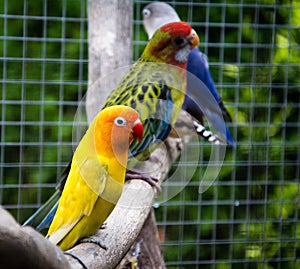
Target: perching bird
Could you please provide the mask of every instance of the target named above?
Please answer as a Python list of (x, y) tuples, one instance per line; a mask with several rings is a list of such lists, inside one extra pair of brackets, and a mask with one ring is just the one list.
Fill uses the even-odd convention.
[[(230, 115), (225, 107), (217, 90), (209, 70), (209, 66), (207, 56), (201, 52), (198, 48), (194, 48), (188, 56), (187, 71), (199, 78), (207, 87), (218, 105), (224, 119), (228, 121), (232, 121)], [(168, 4), (163, 2), (154, 2), (147, 5), (143, 10), (143, 24), (150, 40), (158, 28), (168, 23), (181, 21), (175, 10)], [(199, 105), (191, 98), (192, 94), (190, 91), (192, 89), (191, 85), (194, 83), (188, 78), (187, 92), (182, 109), (186, 111), (202, 124), (203, 113)], [(223, 128), (226, 135), (226, 142), (232, 146), (236, 145), (227, 126), (221, 125), (218, 131), (223, 132), (219, 130)], [(195, 126), (198, 132), (204, 133), (205, 128), (195, 122)], [(215, 118), (216, 121), (225, 122), (221, 119)], [(205, 132), (208, 134), (213, 134), (210, 132)], [(218, 126), (217, 122), (214, 123)]]
[[(139, 113), (144, 126), (145, 134), (140, 143), (134, 143), (130, 148), (130, 169), (135, 163), (135, 155), (141, 159), (147, 158), (155, 147), (167, 138), (176, 119), (183, 103), (186, 87), (185, 71), (188, 55), (191, 50), (199, 45), (199, 39), (196, 33), (187, 22), (176, 22), (165, 26), (159, 29), (148, 44), (140, 58), (132, 67), (124, 77), (122, 82), (117, 86), (107, 99), (104, 108), (116, 105), (126, 105), (136, 109)], [(39, 230), (49, 227), (57, 208), (56, 202), (60, 195), (58, 190), (47, 203), (25, 222), (24, 225), (30, 225), (35, 227)], [(144, 178), (141, 174), (127, 173), (127, 178)], [(64, 185), (64, 181), (62, 177), (61, 190)], [(68, 174), (68, 167), (63, 175)]]
[(128, 157), (128, 147), (135, 138), (141, 141), (143, 134), (143, 126), (139, 118), (139, 114), (133, 109), (127, 106), (111, 106), (101, 111), (95, 118), (80, 142), (73, 156), (71, 167), (64, 189), (61, 196), (55, 216), (46, 237), (55, 244), (59, 245), (62, 250), (66, 250), (70, 248), (80, 239), (94, 234), (100, 227), (114, 208), (122, 192), (126, 172), (126, 168)]
[(175, 22), (165, 25), (157, 30), (147, 45), (138, 61), (132, 66), (121, 82), (108, 97), (104, 105), (106, 107), (118, 104), (128, 105), (136, 109), (140, 113), (145, 129), (145, 134), (141, 142), (130, 147), (130, 156), (136, 156), (140, 159), (147, 158), (155, 147), (167, 138), (177, 118), (185, 97), (186, 85), (186, 67), (188, 56), (191, 50), (199, 45), (199, 40), (198, 36), (188, 23), (182, 22)]

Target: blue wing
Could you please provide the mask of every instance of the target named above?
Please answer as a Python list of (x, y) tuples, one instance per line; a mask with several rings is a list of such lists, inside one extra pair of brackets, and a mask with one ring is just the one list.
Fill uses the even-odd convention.
[[(209, 90), (212, 95), (219, 106), (220, 111), (221, 110), (223, 118), (228, 121), (232, 121), (230, 115), (226, 109), (218, 92), (216, 88), (213, 80), (209, 70), (209, 67), (206, 55), (201, 52), (197, 47), (191, 51), (189, 55), (187, 67), (187, 71), (189, 72), (202, 81)], [(201, 107), (198, 102), (197, 98), (190, 98), (194, 94), (189, 94), (191, 89), (190, 85), (193, 84), (189, 76), (188, 75), (187, 88), (187, 94), (184, 103), (182, 107), (185, 110), (200, 122), (202, 122), (203, 112), (200, 107)], [(225, 131), (220, 129), (216, 130), (223, 134), (229, 144), (233, 146), (236, 145), (227, 126), (225, 124)], [(221, 118), (216, 120), (224, 121)], [(216, 123), (215, 126), (219, 126)]]
[[(153, 148), (154, 148), (168, 137), (170, 132), (172, 128), (171, 123), (172, 119), (172, 115), (174, 104), (171, 93), (171, 89), (167, 86), (162, 87), (161, 85), (150, 84), (146, 87), (153, 88), (155, 87), (161, 90), (159, 98), (151, 100), (155, 102), (155, 108), (149, 109), (149, 117), (143, 120), (144, 130), (144, 134), (143, 138), (140, 142), (134, 141), (130, 147), (129, 158), (134, 157), (140, 155), (141, 159), (148, 158)], [(139, 106), (133, 103), (132, 102), (131, 106), (139, 111)]]
[(36, 211), (23, 225), (23, 226), (27, 226), (28, 225), (34, 227), (39, 231), (43, 230), (45, 228), (49, 228), (55, 214), (61, 194), (61, 193), (58, 189), (48, 200), (45, 204)]
[(53, 220), (57, 210), (59, 202), (59, 199), (53, 207), (52, 207), (50, 211), (41, 222), (36, 228), (36, 230), (41, 231), (44, 229), (48, 229), (50, 226)]
[(59, 177), (58, 179), (58, 183), (56, 192), (47, 200), (45, 204), (40, 207), (37, 211), (24, 222), (23, 226), (31, 226), (35, 228), (39, 231), (43, 230), (44, 229), (49, 228), (52, 221), (56, 212), (61, 194), (64, 188), (64, 186), (70, 170), (72, 161), (70, 161), (68, 165), (63, 171)]

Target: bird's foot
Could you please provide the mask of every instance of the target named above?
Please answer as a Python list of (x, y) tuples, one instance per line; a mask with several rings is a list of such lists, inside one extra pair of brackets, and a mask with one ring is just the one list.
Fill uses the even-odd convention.
[(92, 243), (97, 244), (97, 245), (105, 250), (107, 250), (107, 247), (102, 243), (98, 237), (94, 236), (89, 236), (91, 237), (84, 238), (78, 241), (81, 243)]
[(160, 159), (156, 156), (152, 154), (148, 157), (147, 161), (150, 161), (154, 163), (159, 163), (160, 161)]
[(159, 179), (146, 175), (144, 175), (140, 173), (131, 171), (127, 171), (125, 179), (126, 180), (140, 179), (146, 181), (150, 186), (155, 188), (157, 191), (157, 193), (159, 193), (161, 192), (161, 188), (158, 184)]

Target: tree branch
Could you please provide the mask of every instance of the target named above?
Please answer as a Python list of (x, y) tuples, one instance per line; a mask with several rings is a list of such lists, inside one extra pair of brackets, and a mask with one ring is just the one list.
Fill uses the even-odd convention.
[(159, 237), (158, 233), (155, 219), (154, 210), (152, 209), (145, 222), (140, 233), (137, 238), (135, 242), (120, 263), (116, 269), (132, 269), (134, 265), (138, 265), (138, 268), (156, 268), (165, 269), (164, 259), (163, 259), (161, 251)]
[(9, 213), (0, 206), (0, 217), (1, 215), (0, 224), (0, 268), (20, 269), (19, 268), (28, 269), (32, 268), (39, 269), (48, 269), (71, 268), (65, 256), (61, 250), (43, 237), (43, 236), (30, 227), (23, 227), (19, 225)]

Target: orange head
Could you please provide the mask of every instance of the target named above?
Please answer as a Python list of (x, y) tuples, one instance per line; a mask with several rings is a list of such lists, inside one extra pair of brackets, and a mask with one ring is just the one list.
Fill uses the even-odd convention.
[(111, 157), (113, 153), (113, 155), (127, 154), (130, 145), (135, 138), (137, 138), (139, 142), (142, 138), (144, 130), (137, 111), (127, 106), (119, 105), (105, 108), (96, 116), (96, 122), (94, 134), (95, 140), (95, 144), (97, 153), (103, 156)]

